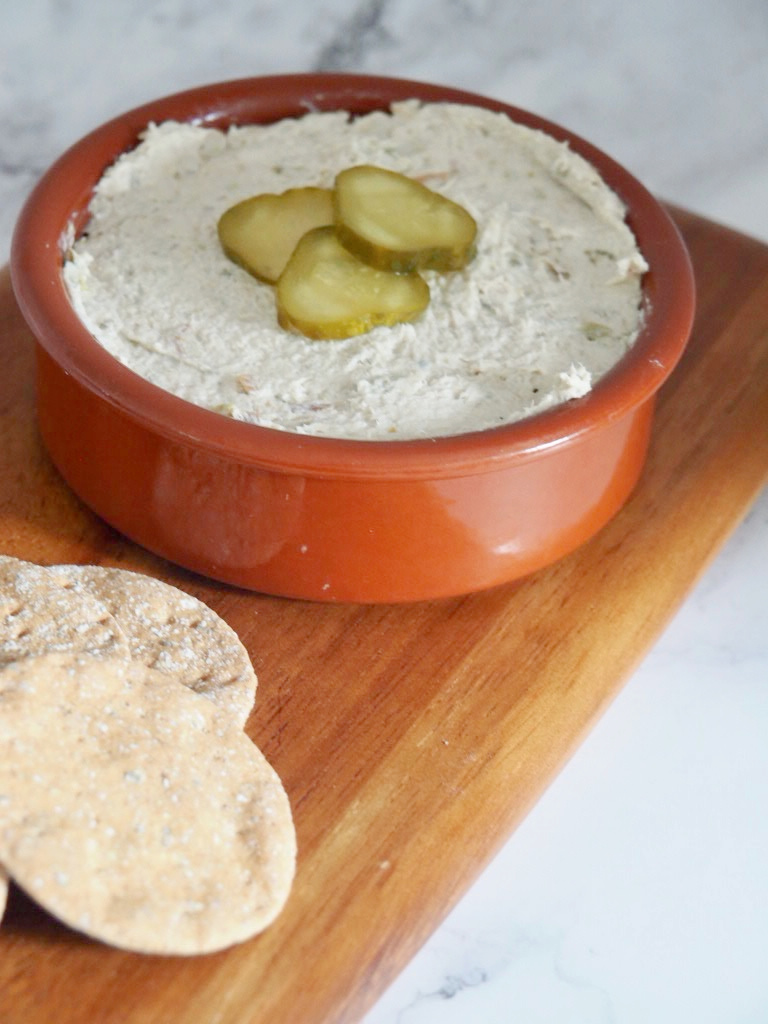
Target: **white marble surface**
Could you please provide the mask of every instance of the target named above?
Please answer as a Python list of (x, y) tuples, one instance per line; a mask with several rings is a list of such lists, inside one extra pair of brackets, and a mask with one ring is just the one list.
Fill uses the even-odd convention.
[[(581, 750), (454, 912), (366, 1018), (366, 1024), (689, 1024), (766, 1024), (768, 1011), (768, 634), (767, 630), (768, 498), (764, 494)], [(0, 261), (7, 258), (11, 229), (24, 197), (42, 170), (72, 141), (105, 118), (154, 96), (210, 80), (264, 73), (318, 69), (363, 70), (459, 85), (527, 107), (569, 126), (617, 157), (659, 195), (768, 241), (768, 6), (764, 0), (647, 0), (642, 5), (544, 0), (536, 4), (498, 0), (284, 0), (280, 3), (242, 0), (28, 0), (3, 7), (0, 30)]]

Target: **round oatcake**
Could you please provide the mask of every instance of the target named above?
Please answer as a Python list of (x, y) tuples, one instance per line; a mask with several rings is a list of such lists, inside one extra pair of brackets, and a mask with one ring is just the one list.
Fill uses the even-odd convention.
[(56, 652), (0, 666), (0, 863), (28, 894), (69, 926), (121, 948), (156, 954), (194, 954), (215, 951), (249, 938), (272, 922), (286, 901), (295, 871), (296, 840), (288, 798), (276, 773), (238, 725), (222, 730), (220, 709), (187, 688), (158, 685), (158, 672), (138, 662)]

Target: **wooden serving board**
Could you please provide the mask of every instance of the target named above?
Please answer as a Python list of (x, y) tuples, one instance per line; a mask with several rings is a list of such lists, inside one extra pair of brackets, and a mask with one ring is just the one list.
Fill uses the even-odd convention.
[(0, 276), (0, 551), (40, 562), (87, 561), (118, 565), (160, 576), (208, 602), (239, 632), (255, 663), (261, 684), (248, 730), (280, 772), (294, 806), (300, 853), (295, 886), (285, 912), (265, 934), (221, 954), (185, 959), (132, 955), (108, 948), (65, 929), (13, 887), (0, 936), (0, 1020), (5, 1024), (319, 1024), (358, 1021), (504, 842), (642, 658), (706, 565), (742, 517), (768, 475), (768, 246), (681, 211), (674, 211), (692, 252), (699, 290), (699, 310), (691, 348), (660, 396), (652, 451), (641, 484), (628, 505), (594, 540), (555, 566), (519, 584), (464, 598), (403, 606), (334, 606), (270, 598), (218, 585), (175, 568), (123, 539), (82, 506), (57, 476), (38, 440), (34, 417), (32, 343), (13, 301), (7, 271)]

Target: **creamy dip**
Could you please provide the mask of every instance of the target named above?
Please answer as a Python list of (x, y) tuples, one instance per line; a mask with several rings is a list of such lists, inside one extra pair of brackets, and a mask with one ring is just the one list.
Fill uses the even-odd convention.
[[(235, 127), (227, 131), (173, 122), (148, 126), (139, 145), (108, 169), (95, 190), (86, 232), (69, 250), (63, 273), (73, 305), (88, 329), (114, 356), (143, 377), (189, 401), (256, 424), (313, 435), (388, 440), (456, 434), (497, 426), (582, 395), (632, 346), (642, 321), (640, 276), (648, 268), (624, 219), (624, 205), (589, 163), (549, 136), (512, 122), (506, 115), (468, 106), (407, 101), (352, 120), (344, 113), (316, 113), (266, 126)], [(277, 326), (274, 291), (226, 258), (217, 238), (217, 219), (229, 206), (252, 195), (308, 185), (330, 186), (340, 169), (368, 162), (415, 177), (464, 206), (478, 223), (477, 255), (465, 270), (447, 274), (424, 272), (431, 290), (430, 304), (418, 320), (342, 340), (313, 341)]]

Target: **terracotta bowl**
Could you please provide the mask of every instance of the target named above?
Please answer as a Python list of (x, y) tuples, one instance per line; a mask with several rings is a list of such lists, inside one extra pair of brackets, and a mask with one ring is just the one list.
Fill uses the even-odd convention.
[[(570, 132), (531, 114), (484, 97), (435, 85), (357, 75), (304, 74), (239, 80), (197, 88), (149, 103), (104, 124), (69, 149), (43, 177), (24, 207), (14, 234), (11, 265), (13, 285), (21, 310), (36, 338), (39, 427), (52, 459), (75, 492), (106, 521), (153, 552), (209, 577), (271, 594), (327, 601), (396, 602), (460, 594), (518, 579), (562, 557), (596, 533), (621, 508), (638, 480), (647, 452), (655, 394), (677, 363), (689, 336), (694, 306), (693, 276), (685, 248), (669, 216), (643, 186), (613, 160)], [(82, 230), (92, 190), (107, 165), (132, 145), (148, 122), (173, 118), (218, 126), (276, 120), (315, 108), (366, 112), (407, 97), (467, 103), (507, 112), (512, 118), (563, 139), (594, 164), (629, 207), (628, 221), (651, 268), (644, 278), (645, 327), (633, 350), (583, 398), (506, 427), (431, 440), (373, 442), (306, 437), (239, 422), (197, 407), (146, 382), (117, 362), (92, 338), (70, 306), (61, 277), (62, 240), (71, 224)]]

